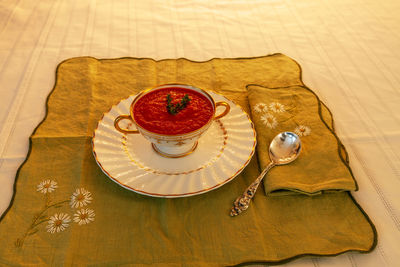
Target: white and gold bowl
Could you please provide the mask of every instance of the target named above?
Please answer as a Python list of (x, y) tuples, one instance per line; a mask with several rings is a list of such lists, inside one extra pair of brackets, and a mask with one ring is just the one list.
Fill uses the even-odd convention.
[[(231, 108), (228, 114), (220, 119), (214, 121), (198, 140), (198, 145), (195, 151), (184, 157), (172, 158), (162, 156), (151, 148), (150, 142), (141, 134), (127, 134), (119, 131), (114, 127), (114, 122), (117, 117), (124, 114), (129, 114), (131, 105), (137, 95), (132, 95), (111, 107), (109, 111), (105, 112), (99, 121), (93, 135), (92, 144), (94, 158), (101, 169), (112, 181), (125, 188), (140, 194), (156, 197), (168, 198), (185, 197), (206, 193), (222, 186), (232, 180), (245, 168), (254, 154), (256, 143), (256, 132), (249, 116), (240, 106), (224, 96), (211, 91), (207, 91), (215, 101), (228, 102)], [(135, 129), (134, 123), (130, 120), (124, 120), (120, 122), (120, 126), (127, 129)]]
[[(190, 85), (176, 84), (167, 84), (148, 89), (143, 91), (136, 96), (130, 106), (130, 115), (120, 115), (115, 119), (114, 124), (115, 128), (122, 133), (127, 134), (140, 134), (146, 138), (151, 144), (154, 150), (161, 155), (165, 157), (174, 158), (183, 157), (188, 155), (194, 151), (197, 147), (199, 138), (208, 130), (212, 123), (228, 114), (230, 110), (230, 105), (224, 101), (215, 102), (212, 96), (204, 90)], [(168, 88), (182, 88), (199, 93), (204, 96), (212, 104), (212, 115), (208, 121), (198, 129), (182, 134), (162, 134), (150, 131), (146, 129), (134, 120), (134, 112), (135, 106), (141, 98), (148, 94), (157, 90), (167, 89)], [(121, 120), (128, 120), (135, 124), (136, 130), (126, 129), (122, 128), (119, 124)], [(216, 115), (216, 109), (220, 106), (225, 108), (221, 114)], [(197, 118), (191, 118), (195, 120)]]

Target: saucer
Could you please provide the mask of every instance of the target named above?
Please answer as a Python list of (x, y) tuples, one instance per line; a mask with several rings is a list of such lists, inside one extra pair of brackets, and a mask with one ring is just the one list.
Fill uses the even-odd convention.
[[(235, 178), (245, 167), (249, 162), (254, 153), (256, 144), (256, 134), (254, 126), (246, 112), (239, 106), (222, 95), (208, 91), (215, 101), (226, 101), (231, 107), (230, 112), (222, 118), (214, 121), (208, 130), (198, 141), (197, 148), (189, 155), (179, 158), (169, 158), (161, 156), (152, 148), (152, 144), (140, 134), (124, 134), (114, 129), (114, 119), (121, 114), (129, 114), (129, 109), (135, 95), (121, 101), (107, 112), (98, 123), (92, 139), (93, 154), (99, 166), (108, 177), (121, 186), (132, 191), (149, 196), (170, 198), (190, 196), (208, 192), (221, 186)], [(133, 127), (130, 123), (124, 127)]]

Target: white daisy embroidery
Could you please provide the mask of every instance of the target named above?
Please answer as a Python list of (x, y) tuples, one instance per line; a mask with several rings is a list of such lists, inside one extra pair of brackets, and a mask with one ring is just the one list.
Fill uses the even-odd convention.
[(46, 227), (47, 228), (47, 232), (49, 232), (53, 234), (56, 232), (61, 232), (65, 230), (69, 225), (69, 223), (71, 220), (69, 215), (64, 213), (60, 213), (52, 216), (50, 218)]
[(298, 136), (307, 136), (311, 134), (311, 128), (307, 126), (301, 125), (300, 125), (296, 127), (294, 131)]
[(50, 193), (56, 189), (58, 187), (57, 182), (48, 179), (41, 182), (37, 187), (37, 191), (38, 191), (44, 194)]
[(261, 119), (265, 125), (272, 129), (276, 127), (278, 124), (278, 123), (276, 119), (274, 116), (268, 113), (261, 116)]
[(280, 113), (285, 112), (285, 106), (283, 104), (276, 102), (272, 102), (271, 104), (270, 102), (269, 109), (272, 111), (276, 113)]
[(74, 215), (74, 219), (73, 220), (80, 225), (87, 224), (94, 220), (95, 214), (93, 210), (89, 209), (80, 209), (82, 210), (78, 210)]
[(266, 104), (262, 103), (257, 103), (254, 107), (254, 109), (255, 111), (260, 113), (263, 112), (267, 112), (268, 110), (268, 106)]
[(71, 198), (70, 205), (72, 208), (78, 208), (83, 207), (90, 203), (91, 203), (92, 200), (91, 193), (83, 188), (79, 188), (72, 194)]

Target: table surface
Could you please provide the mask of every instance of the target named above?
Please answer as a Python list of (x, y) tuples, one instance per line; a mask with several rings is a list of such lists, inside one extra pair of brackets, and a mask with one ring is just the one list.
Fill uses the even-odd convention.
[(400, 255), (400, 33), (400, 1), (344, 0), (333, 1), (323, 0), (257, 0), (218, 1), (214, 0), (151, 1), (51, 0), (38, 1), (20, 0), (1, 0), (0, 8), (0, 215), (8, 207), (17, 170), (27, 155), (29, 144), (29, 136), (45, 115), (45, 100), (54, 85), (56, 65), (70, 57), (91, 56), (99, 58), (136, 57), (147, 57), (157, 59), (184, 57), (193, 60), (202, 61), (217, 57), (227, 58), (260, 56), (276, 53), (282, 53), (296, 60), (302, 66), (304, 83), (315, 91), (333, 112), (337, 134), (348, 150), (351, 167), (359, 185), (359, 191), (352, 194), (375, 223), (378, 233), (378, 245), (371, 254), (348, 253), (332, 258), (309, 257), (293, 261), (287, 266), (397, 266)]

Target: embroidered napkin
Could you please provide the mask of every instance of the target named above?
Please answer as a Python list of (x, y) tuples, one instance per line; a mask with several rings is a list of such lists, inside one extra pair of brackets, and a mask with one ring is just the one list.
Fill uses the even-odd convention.
[(268, 153), (268, 147), (270, 142), (279, 132), (288, 131), (296, 133), (302, 141), (302, 150), (299, 156), (293, 163), (273, 168), (264, 181), (265, 193), (272, 195), (278, 194), (301, 193), (313, 195), (329, 191), (350, 191), (357, 190), (357, 185), (347, 161), (345, 150), (339, 139), (334, 132), (332, 115), (327, 108), (319, 99), (315, 93), (305, 86), (293, 86), (274, 88), (270, 88), (254, 85), (247, 86), (252, 118), (258, 134), (258, 143), (257, 152), (261, 167), (266, 166), (270, 161)]
[(9, 266), (117, 266), (121, 265), (146, 266), (224, 266), (245, 263), (283, 263), (304, 255), (336, 255), (348, 251), (369, 252), (376, 246), (376, 231), (369, 218), (348, 192), (340, 192), (333, 194), (322, 194), (312, 197), (299, 194), (281, 197), (264, 198), (260, 189), (248, 210), (239, 216), (233, 218), (228, 215), (233, 202), (258, 175), (260, 167), (256, 156), (235, 179), (221, 187), (204, 194), (184, 198), (168, 199), (144, 196), (128, 190), (111, 181), (99, 168), (92, 153), (91, 139), (97, 123), (112, 105), (143, 89), (165, 83), (183, 83), (218, 92), (240, 104), (245, 110), (250, 111), (247, 95), (246, 85), (251, 83), (269, 87), (281, 87), (302, 85), (299, 65), (291, 59), (281, 54), (256, 58), (215, 59), (204, 62), (195, 62), (185, 59), (174, 59), (157, 61), (150, 59), (130, 58), (97, 60), (89, 57), (72, 58), (63, 62), (57, 67), (57, 80), (54, 88), (47, 101), (47, 116), (31, 136), (29, 156), (18, 172), (12, 204), (0, 220), (0, 265)]

